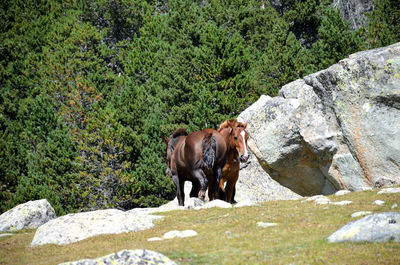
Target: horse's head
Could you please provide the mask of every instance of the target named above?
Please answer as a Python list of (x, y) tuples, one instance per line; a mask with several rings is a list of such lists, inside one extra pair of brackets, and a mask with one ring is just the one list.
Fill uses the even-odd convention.
[(247, 126), (247, 122), (243, 123), (239, 122), (235, 119), (231, 119), (233, 120), (228, 120), (223, 123), (220, 127), (218, 131), (220, 131), (220, 132), (225, 129), (230, 131), (229, 132), (229, 144), (231, 149), (235, 149), (241, 162), (245, 162), (248, 160), (249, 156), (247, 141), (249, 136), (246, 130), (245, 130)]

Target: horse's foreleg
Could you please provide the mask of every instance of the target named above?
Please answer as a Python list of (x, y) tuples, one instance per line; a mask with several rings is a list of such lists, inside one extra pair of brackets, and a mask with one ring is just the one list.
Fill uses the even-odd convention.
[(237, 201), (235, 201), (234, 196), (235, 198), (236, 190), (236, 186), (234, 186), (233, 192), (231, 200), (233, 204), (237, 203)]
[(181, 188), (181, 183), (180, 183), (178, 175), (173, 175), (172, 178), (174, 183), (176, 187), (176, 194), (178, 201), (179, 205), (182, 206), (184, 205), (184, 199), (183, 201), (184, 196), (184, 192)]
[(225, 189), (226, 193), (226, 201), (230, 203), (234, 202), (233, 201), (233, 197), (235, 192), (235, 186), (238, 178), (228, 179)]
[(204, 202), (205, 196), (205, 194), (207, 189), (208, 181), (206, 176), (203, 171), (204, 170), (199, 169), (194, 171), (193, 170), (193, 175), (199, 182), (200, 186), (200, 190), (198, 194), (198, 198), (202, 199)]

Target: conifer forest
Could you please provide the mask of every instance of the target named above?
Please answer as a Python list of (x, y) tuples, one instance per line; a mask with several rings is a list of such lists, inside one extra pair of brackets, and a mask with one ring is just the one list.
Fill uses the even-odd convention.
[(369, 22), (354, 30), (329, 0), (287, 0), (277, 8), (267, 0), (75, 0), (3, 0), (0, 4), (0, 195), (0, 213), (26, 201), (46, 198), (60, 215), (80, 211), (110, 208), (127, 209), (160, 205), (175, 197), (175, 188), (170, 178), (166, 175), (165, 144), (162, 139), (181, 127), (190, 132), (208, 127), (215, 128), (226, 119), (234, 118), (262, 95), (276, 96), (280, 88), (287, 83), (330, 66), (354, 52), (389, 45), (400, 41), (400, 0), (376, 0), (374, 9), (366, 14)]

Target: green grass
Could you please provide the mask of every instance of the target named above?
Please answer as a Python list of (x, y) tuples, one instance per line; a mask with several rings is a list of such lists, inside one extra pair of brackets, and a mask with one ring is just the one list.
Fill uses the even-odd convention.
[[(399, 211), (400, 208), (390, 209), (394, 203), (400, 204), (400, 194), (377, 195), (375, 191), (353, 193), (343, 196), (330, 196), (331, 201), (351, 200), (354, 204), (344, 206), (326, 205), (317, 205), (313, 202), (291, 201), (262, 202), (261, 206), (226, 209), (213, 209), (178, 211), (163, 213), (165, 218), (156, 222), (155, 226), (151, 229), (143, 231), (113, 235), (96, 236), (76, 243), (62, 246), (50, 245), (30, 247), (35, 231), (31, 230), (22, 231), (11, 237), (0, 238), (0, 264), (54, 264), (86, 258), (95, 258), (125, 249), (147, 249), (161, 252), (180, 264), (400, 264), (400, 243), (328, 243), (327, 237), (348, 222), (358, 219), (350, 216), (353, 212), (370, 210), (374, 212)], [(161, 236), (171, 230), (185, 230), (192, 229), (199, 233), (196, 237), (150, 242), (146, 240), (151, 237)], [(261, 228), (256, 225), (258, 221), (279, 223), (276, 227)], [(386, 204), (379, 206), (372, 204), (375, 199), (385, 200)]]

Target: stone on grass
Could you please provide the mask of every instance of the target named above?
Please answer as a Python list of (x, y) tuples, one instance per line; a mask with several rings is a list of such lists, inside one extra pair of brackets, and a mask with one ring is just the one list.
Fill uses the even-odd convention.
[(230, 203), (217, 199), (212, 201), (211, 201), (205, 204), (200, 208), (205, 209), (216, 207), (221, 208), (232, 208), (232, 205)]
[(59, 265), (84, 265), (117, 264), (137, 264), (146, 265), (155, 264), (176, 265), (176, 263), (171, 260), (167, 257), (160, 253), (154, 251), (146, 250), (123, 250), (116, 253), (111, 254), (103, 257), (92, 259), (83, 259), (78, 261), (68, 262)]
[(241, 201), (235, 204), (234, 206), (235, 208), (242, 207), (255, 206), (259, 205), (253, 201), (249, 200), (243, 200), (245, 201)]
[(352, 191), (346, 190), (340, 190), (336, 192), (335, 195), (338, 196), (342, 196), (347, 194), (351, 192)]
[(307, 198), (302, 202), (308, 202), (313, 201), (324, 198), (328, 198), (326, 196), (322, 195), (314, 195), (316, 196), (312, 196)]
[(56, 217), (55, 211), (46, 199), (31, 201), (19, 205), (15, 207), (0, 215), (0, 231), (15, 231), (20, 230), (26, 228), (30, 229), (34, 229)]
[(352, 242), (382, 242), (393, 241), (400, 242), (400, 212), (385, 212), (364, 217), (361, 219), (347, 224), (329, 236), (328, 241), (332, 243), (349, 241)]
[(0, 237), (12, 236), (15, 234), (9, 233), (2, 233), (4, 234), (0, 234)]
[(257, 222), (257, 226), (264, 228), (275, 226), (279, 225), (277, 223), (261, 222)]
[(192, 230), (185, 230), (183, 231), (173, 230), (168, 232), (163, 235), (163, 239), (167, 239), (180, 238), (190, 237), (198, 235), (198, 233), (196, 231)]
[(352, 215), (351, 213), (351, 217), (356, 218), (354, 217), (359, 217), (372, 214), (374, 212), (370, 211), (359, 211), (358, 212), (354, 212)]
[(158, 241), (162, 241), (163, 239), (159, 237), (151, 237), (153, 238), (149, 238), (147, 241), (151, 242)]
[(399, 204), (395, 203), (391, 206), (391, 209), (394, 209), (398, 207), (398, 205)]
[(386, 188), (381, 190), (376, 194), (387, 194), (400, 193), (400, 188)]
[(322, 198), (318, 198), (315, 200), (315, 204), (318, 205), (322, 205), (331, 203), (330, 199), (326, 197), (320, 197)]
[(385, 201), (380, 200), (376, 200), (372, 203), (380, 206), (385, 204)]
[(104, 234), (115, 234), (143, 230), (148, 229), (154, 226), (153, 221), (163, 217), (151, 215), (144, 213), (139, 214), (136, 212), (125, 212), (113, 209), (112, 209), (70, 214), (52, 220), (43, 225), (38, 228), (31, 244), (33, 246), (48, 244), (56, 244), (61, 245), (75, 242), (94, 236)]
[(352, 204), (352, 201), (344, 200), (345, 201), (333, 202), (330, 204), (337, 205), (347, 205)]

